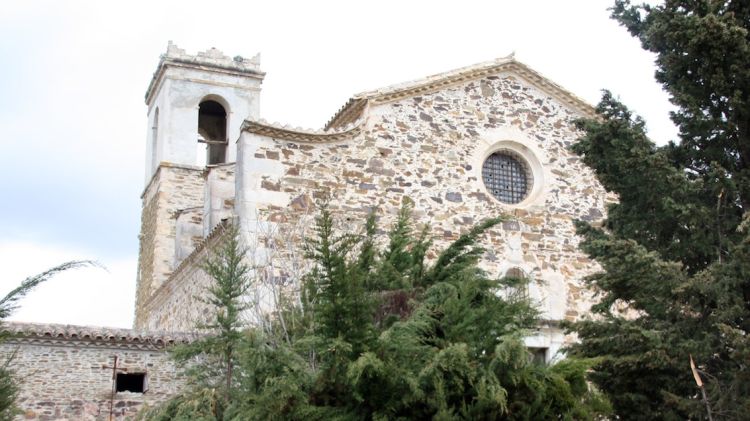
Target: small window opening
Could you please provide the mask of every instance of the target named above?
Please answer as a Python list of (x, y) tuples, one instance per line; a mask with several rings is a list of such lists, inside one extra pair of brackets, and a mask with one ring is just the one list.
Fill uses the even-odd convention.
[(146, 389), (146, 373), (117, 373), (116, 378), (116, 392), (123, 392), (144, 393)]
[[(206, 145), (205, 159), (206, 164), (210, 165), (224, 163), (226, 158), (227, 136), (226, 132), (227, 118), (226, 111), (222, 105), (215, 101), (209, 100), (202, 102), (199, 106), (198, 142)], [(204, 159), (200, 156), (197, 162), (202, 163)]]
[(546, 361), (546, 356), (548, 348), (533, 348), (528, 348), (530, 353), (529, 360), (534, 364), (539, 364), (541, 365), (546, 364), (547, 360)]
[(513, 297), (521, 299), (528, 299), (528, 276), (524, 270), (518, 267), (512, 267), (507, 270), (505, 274), (506, 281), (508, 281), (506, 288), (506, 293), (507, 297)]
[(507, 277), (521, 279), (525, 279), (526, 275), (522, 268), (514, 267), (509, 269), (508, 269), (505, 275)]

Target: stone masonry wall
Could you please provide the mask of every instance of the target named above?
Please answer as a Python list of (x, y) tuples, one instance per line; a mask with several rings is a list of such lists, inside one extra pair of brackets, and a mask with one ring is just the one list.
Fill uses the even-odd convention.
[(202, 168), (176, 165), (162, 162), (158, 171), (144, 192), (140, 239), (139, 265), (136, 296), (135, 327), (141, 328), (145, 326), (147, 316), (143, 307), (151, 296), (172, 273), (176, 265), (175, 237), (176, 233), (176, 218), (179, 211), (190, 208), (203, 207), (205, 181)]
[[(373, 207), (377, 207), (383, 229), (387, 229), (404, 200), (413, 201), (417, 224), (429, 224), (435, 239), (435, 249), (441, 249), (476, 223), (486, 218), (505, 214), (509, 219), (485, 237), (489, 250), (482, 263), (492, 274), (501, 275), (510, 268), (520, 268), (533, 279), (530, 292), (543, 312), (543, 317), (551, 320), (576, 319), (590, 308), (591, 294), (583, 289), (581, 279), (599, 268), (576, 248), (580, 239), (575, 235), (573, 220), (599, 221), (603, 218), (607, 201), (613, 200), (598, 183), (593, 172), (567, 149), (579, 135), (571, 122), (581, 114), (564, 107), (559, 101), (513, 74), (501, 74), (444, 88), (440, 91), (373, 106), (365, 111), (365, 129), (353, 139), (320, 144), (284, 141), (256, 134), (244, 134), (241, 172), (261, 168), (257, 175), (241, 173), (243, 184), (240, 220), (247, 224), (258, 218), (282, 224), (293, 224), (286, 215), (288, 211), (308, 214), (316, 198), (329, 196), (331, 209), (344, 220), (358, 226)], [(534, 176), (536, 195), (522, 206), (506, 205), (494, 199), (485, 188), (481, 176), (483, 159), (495, 150), (506, 146), (539, 161)]]
[(220, 225), (184, 260), (168, 279), (159, 287), (142, 307), (143, 317), (141, 324), (146, 329), (156, 331), (184, 332), (195, 330), (197, 324), (206, 322), (211, 313), (210, 306), (197, 298), (206, 296), (206, 288), (211, 284), (211, 279), (201, 267), (202, 262), (223, 240), (224, 229), (225, 225)]
[(108, 420), (113, 387), (112, 370), (104, 367), (112, 367), (114, 356), (118, 356), (118, 367), (126, 369), (128, 373), (146, 373), (148, 389), (145, 393), (117, 392), (112, 403), (114, 419), (123, 419), (136, 413), (144, 404), (153, 405), (168, 399), (184, 386), (184, 381), (163, 347), (132, 347), (71, 339), (46, 337), (31, 341), (20, 341), (12, 339), (0, 345), (0, 356), (3, 360), (15, 352), (10, 367), (20, 381), (20, 395), (17, 402), (22, 412), (16, 419), (33, 420)]

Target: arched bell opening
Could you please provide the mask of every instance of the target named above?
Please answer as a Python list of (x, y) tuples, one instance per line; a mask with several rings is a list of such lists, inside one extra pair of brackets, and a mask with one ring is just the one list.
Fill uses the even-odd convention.
[(220, 164), (226, 162), (227, 136), (227, 113), (224, 107), (218, 102), (211, 100), (207, 100), (200, 103), (199, 108), (198, 134), (199, 152), (201, 148), (201, 144), (205, 144), (205, 157), (198, 156), (198, 163), (210, 165)]

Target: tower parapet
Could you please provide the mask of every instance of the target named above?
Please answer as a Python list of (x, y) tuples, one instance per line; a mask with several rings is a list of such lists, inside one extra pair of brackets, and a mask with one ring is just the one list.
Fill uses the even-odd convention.
[(150, 83), (145, 96), (146, 105), (150, 105), (150, 100), (162, 78), (167, 68), (171, 66), (182, 67), (210, 68), (214, 70), (224, 70), (228, 72), (237, 72), (259, 77), (261, 80), (266, 75), (260, 69), (260, 53), (248, 59), (238, 55), (232, 58), (226, 55), (221, 51), (215, 48), (211, 48), (205, 51), (199, 52), (195, 55), (188, 54), (184, 49), (178, 47), (170, 40), (168, 44), (167, 52), (160, 57), (160, 61)]

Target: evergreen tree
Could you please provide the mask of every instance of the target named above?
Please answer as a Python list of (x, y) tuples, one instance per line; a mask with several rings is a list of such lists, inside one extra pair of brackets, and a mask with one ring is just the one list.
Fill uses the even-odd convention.
[(245, 340), (244, 330), (245, 325), (241, 317), (243, 311), (248, 307), (244, 300), (250, 287), (249, 268), (245, 260), (247, 251), (242, 243), (236, 226), (230, 226), (225, 233), (225, 238), (218, 249), (208, 257), (201, 267), (213, 281), (207, 288), (204, 296), (199, 298), (211, 307), (213, 311), (208, 322), (199, 324), (195, 327), (201, 332), (201, 336), (189, 344), (177, 346), (171, 350), (172, 356), (184, 369), (184, 373), (188, 380), (188, 389), (162, 406), (142, 411), (141, 418), (157, 420), (204, 420), (223, 419), (226, 411), (231, 410), (237, 388), (234, 384), (243, 373), (237, 371), (238, 355)]
[[(479, 244), (484, 233), (499, 222), (498, 218), (479, 224), (441, 252), (433, 263), (428, 262), (425, 255), (430, 243), (426, 227), (415, 237), (411, 219), (411, 205), (403, 207), (382, 248), (374, 238), (377, 228), (374, 212), (366, 221), (363, 235), (337, 232), (332, 214), (324, 205), (317, 219), (314, 237), (308, 241), (307, 254), (315, 266), (304, 278), (301, 307), (278, 309), (295, 322), (284, 340), (272, 335), (281, 329), (248, 329), (234, 348), (236, 374), (227, 403), (218, 399), (222, 389), (205, 387), (183, 393), (155, 411), (144, 414), (147, 419), (318, 420), (465, 419), (592, 419), (608, 411), (607, 403), (589, 389), (583, 377), (593, 360), (572, 360), (550, 366), (533, 363), (521, 337), (535, 329), (538, 315), (526, 298), (503, 299), (498, 293), (508, 285), (517, 285), (518, 279), (493, 279), (476, 266), (485, 251)], [(202, 355), (223, 355), (220, 348), (209, 348)]]
[[(503, 299), (497, 292), (519, 280), (492, 279), (476, 265), (485, 251), (478, 243), (485, 232), (500, 222), (497, 218), (478, 225), (440, 253), (431, 265), (425, 258), (430, 243), (426, 227), (415, 237), (411, 219), (411, 206), (407, 204), (402, 208), (381, 252), (372, 238), (376, 229), (374, 214), (367, 219), (364, 236), (334, 235), (332, 216), (324, 206), (318, 219), (315, 238), (310, 242), (309, 255), (318, 266), (305, 280), (305, 311), (313, 314), (306, 329), (297, 330), (290, 347), (259, 334), (252, 334), (254, 343), (246, 349), (241, 362), (247, 374), (240, 387), (237, 419), (339, 419), (343, 420), (430, 419), (592, 419), (609, 411), (606, 401), (588, 389), (583, 373), (593, 361), (573, 360), (551, 366), (533, 364), (521, 338), (535, 327), (537, 313), (526, 298)], [(347, 315), (348, 321), (339, 320), (336, 316)]]
[(601, 302), (593, 308), (598, 318), (573, 324), (582, 342), (573, 348), (574, 355), (603, 357), (590, 378), (610, 397), (616, 413), (624, 419), (703, 419), (708, 413), (688, 365), (691, 355), (699, 366), (715, 417), (722, 419), (745, 419), (750, 412), (750, 378), (747, 334), (750, 328), (750, 238), (749, 233), (750, 187), (750, 5), (747, 1), (669, 0), (658, 6), (634, 6), (624, 0), (616, 1), (612, 16), (641, 41), (644, 48), (656, 54), (657, 77), (678, 109), (671, 115), (679, 130), (680, 141), (658, 148), (645, 136), (645, 122), (606, 92), (597, 109), (602, 119), (578, 122), (585, 134), (573, 148), (594, 169), (605, 188), (619, 195), (619, 203), (610, 206), (603, 229), (579, 223), (583, 250), (602, 264), (604, 271), (589, 278), (589, 282), (600, 291)]

